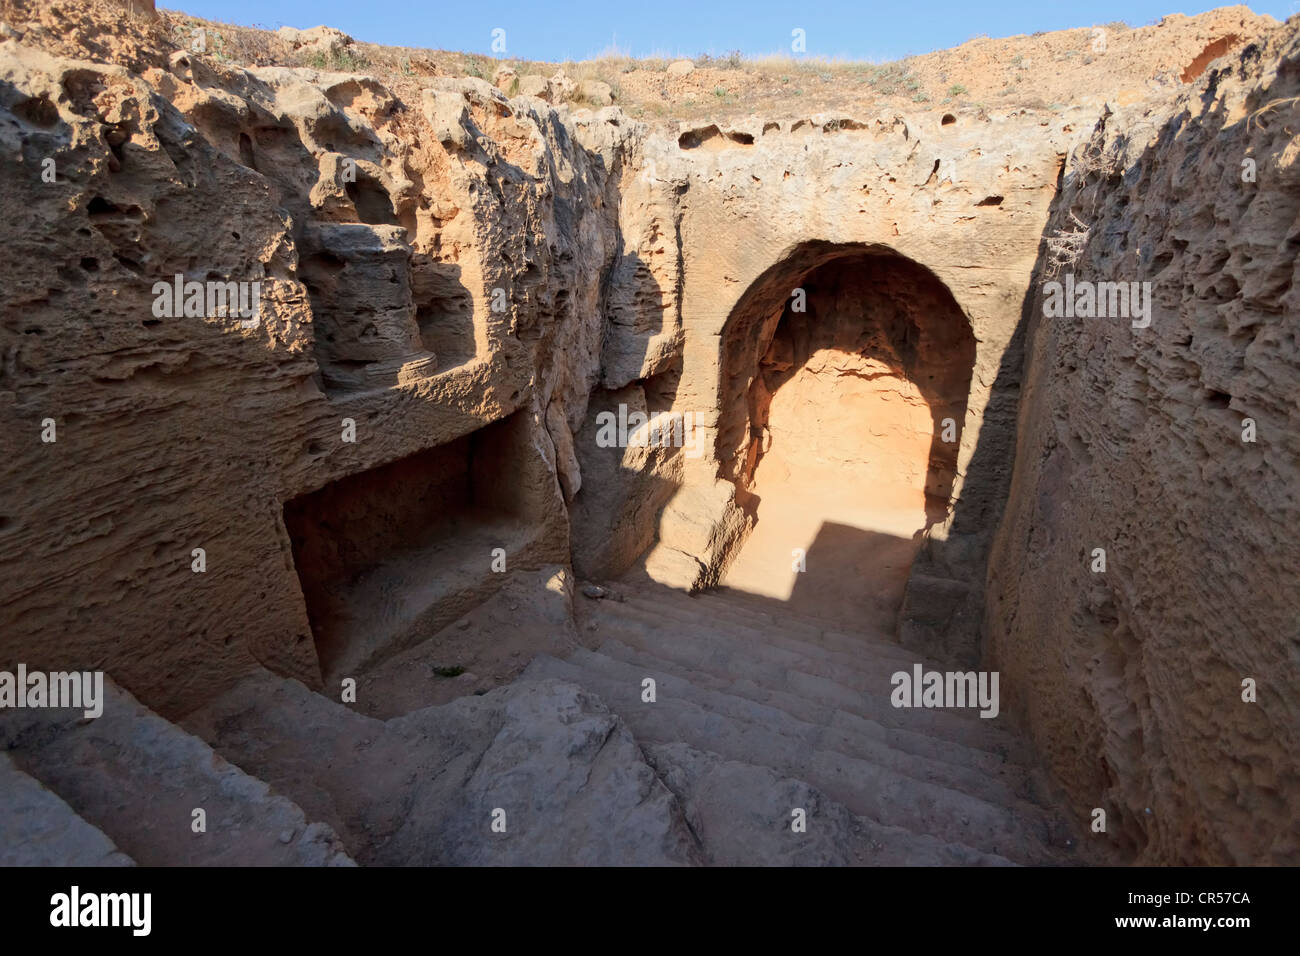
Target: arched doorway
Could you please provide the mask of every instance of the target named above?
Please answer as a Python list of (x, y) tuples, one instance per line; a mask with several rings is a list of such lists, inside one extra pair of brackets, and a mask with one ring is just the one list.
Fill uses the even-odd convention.
[(736, 548), (724, 585), (797, 605), (802, 610), (891, 633), (920, 532), (947, 516), (975, 354), (975, 340), (965, 314), (943, 282), (931, 270), (885, 246), (809, 243), (799, 246), (755, 282), (732, 311), (723, 332), (723, 388), (718, 449), (723, 476), (736, 483), (738, 503), (756, 520), (752, 533)]

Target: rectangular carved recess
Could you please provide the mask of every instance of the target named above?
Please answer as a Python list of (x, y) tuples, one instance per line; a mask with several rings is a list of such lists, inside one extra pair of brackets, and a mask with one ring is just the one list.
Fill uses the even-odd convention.
[(519, 480), (527, 470), (527, 423), (521, 411), (461, 438), (368, 471), (350, 475), (286, 503), (283, 512), (323, 674), (329, 680), (350, 676), (428, 637), (495, 591), (504, 576), (491, 571), (493, 550), (500, 547), (513, 556), (537, 533), (538, 523)]

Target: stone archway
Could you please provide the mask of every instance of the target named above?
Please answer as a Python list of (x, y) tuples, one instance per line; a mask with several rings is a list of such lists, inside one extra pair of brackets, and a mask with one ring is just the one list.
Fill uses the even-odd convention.
[[(722, 476), (736, 485), (738, 503), (754, 521), (753, 532), (734, 549), (725, 585), (808, 606), (804, 609), (891, 631), (921, 530), (947, 517), (975, 357), (975, 340), (966, 316), (945, 284), (931, 270), (885, 246), (805, 243), (761, 276), (740, 299), (723, 329), (723, 390), (717, 441)], [(805, 571), (794, 571), (802, 555)]]

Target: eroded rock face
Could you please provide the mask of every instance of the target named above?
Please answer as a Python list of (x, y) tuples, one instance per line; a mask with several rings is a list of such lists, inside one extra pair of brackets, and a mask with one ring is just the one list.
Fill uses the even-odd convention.
[[(568, 559), (567, 514), (555, 474), (558, 462), (572, 473), (571, 435), (548, 433), (580, 423), (599, 377), (601, 276), (616, 251), (611, 176), (626, 130), (596, 123), (593, 150), (580, 145), (589, 132), (526, 100), (509, 101), (481, 81), (437, 82), (428, 91), (440, 109), (403, 103), (369, 77), (286, 69), (232, 70), (181, 52), (143, 76), (115, 66), (59, 59), (11, 40), (0, 51), (3, 86), (6, 205), (14, 225), (0, 377), (6, 477), (0, 560), (5, 576), (6, 651), (18, 660), (70, 666), (74, 660), (98, 662), (165, 715), (189, 707), (260, 662), (316, 685), (320, 667), (283, 511), (286, 503), (333, 483), (463, 438), (514, 413), (516, 434), (498, 459), (483, 445), (494, 480), (515, 482), (503, 501), (515, 523), (500, 534), (467, 518), (460, 527), (484, 577), (497, 545), (522, 568)], [(154, 286), (182, 281), (255, 283), (261, 292), (256, 317), (178, 312)], [(401, 544), (380, 528), (371, 557)], [(63, 476), (50, 484), (28, 480), (43, 471)], [(415, 517), (393, 513), (394, 528)]]
[[(1080, 814), (1107, 806), (1122, 854), (1160, 862), (1293, 860), (1297, 763), (1294, 641), (1296, 477), (1295, 261), (1294, 28), (1231, 53), (1176, 101), (1163, 85), (1061, 110), (843, 112), (648, 126), (612, 105), (612, 88), (565, 74), (395, 80), (297, 67), (234, 68), (165, 41), (155, 19), (133, 18), (104, 42), (0, 31), (0, 143), (8, 294), (0, 313), (0, 652), (39, 669), (100, 667), (163, 716), (178, 717), (270, 672), (314, 689), (432, 665), (429, 637), (464, 622), (463, 645), (504, 625), (520, 584), (539, 576), (564, 599), (547, 642), (504, 644), (492, 674), (517, 674), (519, 654), (571, 647), (568, 577), (614, 578), (641, 562), (652, 579), (689, 591), (724, 581), (759, 521), (766, 487), (814, 458), (867, 484), (896, 480), (918, 516), (874, 549), (896, 569), (872, 627), (938, 659), (995, 662)], [(544, 809), (557, 820), (599, 809), (602, 792), (627, 815), (627, 834), (582, 834), (592, 861), (612, 862), (621, 843), (645, 848), (644, 863), (694, 859), (680, 815), (622, 726), (596, 702), (555, 687), (448, 704), (442, 742), (498, 783), (520, 765), (557, 795)], [(1152, 322), (1043, 320), (1043, 281), (1080, 222), (1075, 279), (1152, 281)], [(436, 788), (404, 846), (449, 839), (446, 862), (509, 862), (516, 857), (454, 842), (479, 810)], [(719, 791), (749, 779), (774, 801), (798, 792), (794, 782), (664, 750), (659, 770)], [(602, 415), (690, 416), (689, 446), (602, 443)], [(256, 285), (252, 315), (170, 301), (175, 282)], [(322, 27), (283, 36), (301, 54), (337, 59), (353, 41)], [(409, 712), (420, 692), (395, 677), (404, 694), (383, 716)], [(453, 789), (461, 800), (488, 793), (470, 772)], [(697, 804), (687, 812), (725, 833), (732, 824)], [(578, 843), (546, 848), (554, 860), (578, 859)], [(1242, 679), (1257, 681), (1258, 704), (1239, 703)], [(1092, 548), (1107, 550), (1105, 574), (1088, 569)], [(1242, 443), (1242, 417), (1253, 418), (1257, 441)], [(990, 573), (988, 551), (1011, 495)], [(569, 715), (540, 738), (529, 726)], [(869, 439), (844, 445), (860, 421)]]
[(298, 29), (287, 26), (279, 27), (278, 34), (290, 44), (294, 50), (302, 50), (309, 53), (333, 54), (342, 51), (354, 41), (341, 31), (327, 26), (319, 26), (307, 29)]
[[(1033, 288), (1026, 380), (1011, 501), (988, 578), (989, 633), (1007, 693), (1023, 711), (1081, 816), (1105, 808), (1110, 835), (1144, 863), (1295, 861), (1300, 794), (1300, 714), (1297, 710), (1296, 608), (1300, 605), (1300, 554), (1296, 542), (1300, 409), (1296, 406), (1297, 350), (1296, 234), (1300, 195), (1293, 98), (1300, 92), (1300, 48), (1292, 31), (1218, 63), (1195, 89), (1156, 113), (1122, 110), (1106, 115), (1073, 164), (1048, 233), (1072, 230), (1071, 213), (1090, 228), (1088, 242), (1079, 261), (1060, 267), (1078, 282), (1149, 282), (1154, 302), (1149, 319), (1045, 317), (1042, 281)], [(1256, 703), (1242, 700), (1247, 679), (1256, 686)]]
[[(977, 658), (981, 615), (983, 559), (1005, 495), (1014, 440), (1015, 381), (1001, 373), (1005, 363), (1017, 365), (1014, 338), (1062, 159), (1088, 111), (1079, 108), (1051, 118), (1026, 111), (991, 118), (967, 114), (948, 124), (936, 113), (866, 117), (820, 115), (799, 119), (688, 129), (647, 137), (641, 168), (663, 194), (673, 189), (681, 214), (677, 232), (682, 266), (676, 318), (666, 312), (658, 336), (673, 323), (682, 335), (682, 366), (675, 387), (676, 408), (699, 410), (712, 454), (684, 462), (683, 506), (665, 510), (658, 531), (661, 543), (678, 533), (673, 524), (727, 528), (750, 521), (734, 492), (752, 439), (762, 437), (748, 413), (750, 390), (793, 293), (830, 262), (873, 253), (896, 256), (897, 268), (882, 275), (878, 303), (885, 311), (902, 309), (921, 275), (953, 303), (938, 338), (949, 343), (974, 338), (974, 355), (961, 355), (971, 385), (958, 419), (951, 494), (967, 504), (932, 523), (920, 556), (929, 577), (966, 586), (969, 600), (953, 613), (954, 627), (907, 629), (903, 637), (928, 654)], [(689, 589), (722, 579), (744, 530), (720, 548), (663, 561), (662, 582)], [(971, 467), (979, 442), (1004, 442), (1007, 456)], [(692, 531), (688, 539), (716, 542), (726, 534)], [(704, 493), (716, 481), (732, 489)], [(695, 506), (705, 501), (716, 510), (700, 513)], [(924, 529), (924, 517), (906, 533)]]
[[(751, 523), (731, 460), (747, 454), (744, 396), (771, 341), (754, 341), (734, 363), (718, 349), (727, 329), (771, 334), (771, 315), (753, 311), (755, 286), (779, 299), (839, 248), (878, 246), (908, 257), (954, 292), (954, 330), (979, 342), (956, 454), (947, 467), (955, 494), (969, 496), (963, 473), (1014, 324), (1073, 114), (1051, 120), (1028, 113), (943, 124), (939, 116), (817, 117), (702, 129), (650, 130), (614, 108), (568, 110), (525, 95), (512, 100), (482, 79), (426, 78), (401, 95), (372, 76), (283, 68), (236, 69), (179, 48), (129, 60), (132, 68), (54, 58), (27, 43), (3, 44), (9, 163), (13, 288), (4, 329), (7, 465), (12, 475), (61, 474), (51, 485), (25, 485), (7, 501), (0, 564), (13, 571), (6, 609), (15, 656), (55, 667), (95, 658), (164, 715), (187, 708), (261, 663), (307, 683), (402, 649), (491, 591), (498, 548), (510, 568), (540, 567), (570, 557), (584, 576), (617, 576), (645, 553), (659, 577), (690, 589), (718, 581)], [(426, 452), (460, 443), (434, 471), (478, 476), (485, 461), (520, 490), (481, 497), (508, 504), (499, 524), (470, 499), (440, 507), (384, 491), (383, 468), (434, 467)], [(694, 449), (603, 449), (594, 443), (595, 415), (621, 404), (692, 417)], [(155, 315), (155, 283), (242, 282), (259, 288), (257, 316)], [(320, 616), (338, 604), (400, 607), (368, 645), (339, 655)], [(361, 539), (286, 520), (286, 508), (316, 493), (353, 515), (384, 515)], [(972, 528), (971, 558), (932, 571), (941, 578), (979, 576), (988, 522)], [(454, 588), (424, 587), (418, 568), (443, 567), (440, 548), (470, 569)], [(476, 435), (506, 417), (516, 435), (498, 455)], [(951, 230), (970, 230), (972, 257), (958, 268), (947, 262)], [(319, 29), (292, 34), (292, 43), (346, 44), (346, 38)], [(61, 567), (62, 593), (44, 587), (43, 561)], [(549, 82), (556, 100), (576, 82), (560, 75)], [(408, 536), (409, 524), (441, 528), (438, 536)], [(58, 441), (40, 441), (47, 418)], [(39, 181), (50, 159), (56, 181)]]
[[(740, 293), (802, 241), (887, 243), (925, 262), (942, 262), (936, 227), (969, 228), (991, 273), (937, 266), (982, 343), (966, 418), (976, 422), (1014, 319), (1018, 285), (1028, 273), (1064, 134), (1027, 114), (995, 123), (942, 126), (937, 118), (815, 119), (718, 133), (725, 149), (698, 150), (686, 133), (652, 132), (615, 109), (571, 112), (503, 94), (482, 80), (426, 79), (410, 104), (372, 77), (276, 67), (240, 70), (179, 50), (144, 71), (51, 57), (30, 45), (4, 44), (8, 147), (23, 163), (6, 165), (14, 233), (4, 364), (9, 474), (61, 476), (42, 486), (12, 482), (0, 563), (12, 571), (6, 609), (15, 657), (56, 667), (94, 658), (164, 714), (185, 708), (260, 663), (316, 685), (321, 669), (302, 539), (285, 529), (285, 505), (326, 487), (456, 441), (514, 414), (524, 434), (493, 467), (522, 481), (523, 499), (498, 541), (483, 523), (462, 526), (466, 564), (486, 568), (497, 544), (528, 567), (580, 553), (583, 574), (614, 575), (655, 546), (665, 577), (690, 588), (718, 579), (747, 524), (722, 464), (733, 452), (717, 440), (718, 408), (756, 370), (725, 367), (716, 344)], [(597, 387), (607, 396), (632, 387), (652, 410), (692, 413), (703, 454), (660, 448), (607, 466), (592, 443), (590, 400)], [(256, 282), (261, 294), (256, 318), (156, 314), (156, 282)], [(359, 552), (380, 565), (408, 543), (382, 531)], [(43, 561), (59, 567), (64, 593), (46, 588)], [(383, 482), (359, 483), (354, 507), (374, 511), (363, 499)], [(464, 608), (429, 617), (417, 606), (408, 617), (437, 624)], [(596, 490), (582, 475), (588, 466), (604, 473)], [(491, 592), (491, 578), (460, 593)], [(40, 440), (48, 418), (57, 442)], [(40, 181), (50, 159), (55, 182)]]
[(338, 827), (345, 841), (357, 847), (363, 863), (389, 865), (680, 865), (698, 862), (699, 851), (674, 794), (657, 778), (622, 720), (597, 699), (573, 684), (550, 680), (520, 682), (385, 721), (359, 715), (295, 683), (260, 671), (188, 718), (186, 726), (295, 799), (313, 816)]

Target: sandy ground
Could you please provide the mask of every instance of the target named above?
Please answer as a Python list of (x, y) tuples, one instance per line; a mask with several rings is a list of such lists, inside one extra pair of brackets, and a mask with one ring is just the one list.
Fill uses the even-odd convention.
[[(898, 485), (865, 487), (833, 471), (806, 471), (795, 472), (787, 482), (762, 489), (757, 524), (724, 578), (723, 586), (787, 602), (791, 610), (838, 620), (857, 629), (887, 637), (892, 634), (906, 579), (926, 520), (923, 501), (915, 488)], [(805, 570), (797, 571), (795, 549), (803, 550)]]

